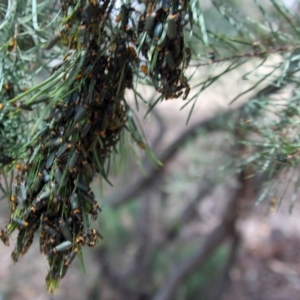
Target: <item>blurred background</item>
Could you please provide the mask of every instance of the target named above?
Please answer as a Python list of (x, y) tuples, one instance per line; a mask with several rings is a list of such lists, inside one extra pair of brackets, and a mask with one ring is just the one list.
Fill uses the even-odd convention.
[[(221, 78), (199, 95), (188, 123), (192, 103), (181, 109), (185, 103), (180, 98), (159, 103), (146, 118), (146, 107), (135, 108), (133, 95), (128, 91), (127, 99), (132, 99), (132, 108), (139, 122), (150, 148), (162, 165), (149, 162), (143, 150), (136, 146), (124, 159), (120, 168), (116, 156), (115, 171), (110, 177), (113, 187), (95, 177), (93, 188), (102, 211), (94, 227), (99, 229), (104, 238), (95, 248), (83, 250), (83, 261), (76, 259), (61, 283), (56, 295), (48, 295), (45, 289), (45, 278), (48, 268), (46, 257), (40, 254), (37, 237), (28, 253), (15, 265), (10, 256), (16, 236), (11, 237), (11, 247), (0, 246), (0, 300), (38, 299), (43, 300), (95, 299), (112, 300), (184, 300), (262, 300), (300, 299), (300, 262), (299, 257), (300, 237), (299, 205), (295, 205), (291, 214), (289, 201), (285, 201), (293, 192), (287, 181), (288, 173), (281, 174), (277, 189), (283, 191), (283, 199), (268, 195), (263, 203), (256, 205), (257, 197), (265, 187), (265, 174), (253, 175), (252, 170), (236, 163), (237, 159), (243, 159), (245, 149), (237, 143), (241, 133), (233, 127), (242, 122), (241, 115), (246, 104), (253, 99), (271, 83), (272, 77), (231, 104), (232, 100), (254, 83), (241, 77), (257, 67), (257, 73), (264, 73), (268, 66), (260, 64), (260, 59), (252, 59)], [(209, 64), (213, 50), (217, 58), (220, 53), (214, 49), (202, 49), (194, 58), (208, 64), (196, 70), (191, 69), (191, 87), (197, 89), (197, 84), (207, 78), (207, 74), (225, 65)], [(200, 2), (204, 11), (207, 27), (220, 32), (230, 30), (209, 0)], [(257, 13), (248, 0), (227, 2), (255, 18)], [(8, 201), (0, 201), (0, 227), (5, 226), (9, 215)], [(154, 88), (139, 84), (138, 91), (148, 99), (155, 98)], [(275, 64), (283, 58), (275, 55), (269, 58), (269, 64)], [(298, 7), (296, 1), (285, 0), (288, 8)], [(291, 93), (291, 87), (287, 87), (280, 93), (285, 94)], [(273, 1), (262, 1), (267, 5)]]

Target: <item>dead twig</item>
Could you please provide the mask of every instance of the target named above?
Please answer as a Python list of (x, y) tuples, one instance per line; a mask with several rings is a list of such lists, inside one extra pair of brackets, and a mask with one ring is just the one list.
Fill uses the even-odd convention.
[(228, 288), (230, 284), (230, 272), (236, 260), (239, 247), (241, 239), (239, 233), (235, 232), (232, 243), (231, 244), (230, 250), (229, 257), (223, 270), (220, 276), (219, 277), (218, 281), (214, 286), (215, 288), (213, 289), (211, 299), (214, 300), (221, 300), (223, 295), (225, 295), (225, 292)]
[[(227, 207), (221, 222), (212, 232), (203, 243), (202, 241), (193, 255), (184, 261), (176, 267), (169, 279), (167, 279), (166, 283), (162, 285), (162, 289), (155, 295), (154, 300), (173, 300), (178, 288), (193, 272), (202, 267), (212, 253), (219, 247), (226, 237), (231, 235), (234, 230), (235, 225), (240, 213), (240, 207), (239, 203), (249, 199), (252, 194), (251, 189), (253, 190), (253, 178), (247, 178), (246, 172), (242, 171), (238, 176), (239, 185), (234, 194)], [(254, 199), (251, 196), (250, 199)]]

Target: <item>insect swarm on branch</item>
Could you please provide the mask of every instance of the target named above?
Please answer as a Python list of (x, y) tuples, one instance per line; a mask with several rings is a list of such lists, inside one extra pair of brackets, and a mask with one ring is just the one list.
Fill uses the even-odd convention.
[[(97, 174), (109, 182), (105, 165), (116, 146), (126, 125), (128, 108), (125, 98), (125, 88), (132, 89), (134, 68), (139, 65), (142, 55), (147, 61), (147, 72), (159, 93), (166, 99), (179, 97), (184, 92), (184, 99), (188, 95), (189, 87), (183, 73), (189, 62), (189, 49), (184, 46), (183, 28), (189, 20), (189, 10), (186, 2), (163, 2), (163, 6), (153, 1), (147, 3), (145, 13), (141, 13), (139, 20), (135, 22), (134, 18), (135, 10), (128, 4), (122, 4), (115, 21), (111, 14), (115, 6), (115, 1), (89, 1), (88, 5), (83, 1), (61, 1), (64, 27), (47, 45), (45, 49), (49, 49), (58, 43), (67, 45), (69, 49), (62, 64), (55, 68), (51, 76), (59, 76), (57, 82), (69, 87), (63, 97), (48, 104), (49, 112), (40, 131), (37, 131), (30, 142), (31, 151), (28, 159), (17, 172), (11, 191), (11, 216), (6, 228), (0, 230), (0, 237), (5, 244), (9, 245), (9, 236), (16, 228), (18, 232), (17, 242), (11, 256), (15, 262), (29, 250), (36, 232), (40, 228), (40, 252), (46, 255), (50, 268), (46, 278), (48, 292), (54, 292), (74, 259), (85, 245), (93, 247), (102, 236), (97, 230), (91, 227), (91, 220), (96, 220), (100, 209), (90, 185)], [(145, 25), (138, 34), (135, 29), (144, 20)], [(146, 42), (142, 36), (147, 35)]]

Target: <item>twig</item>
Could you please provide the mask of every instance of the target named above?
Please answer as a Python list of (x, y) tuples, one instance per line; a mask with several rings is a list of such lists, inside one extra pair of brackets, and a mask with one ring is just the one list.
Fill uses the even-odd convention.
[(232, 268), (236, 260), (239, 247), (241, 238), (239, 234), (235, 232), (232, 243), (231, 244), (229, 256), (228, 260), (221, 275), (220, 276), (217, 284), (214, 284), (215, 288), (212, 293), (211, 299), (214, 300), (221, 300), (223, 295), (225, 295), (225, 291), (228, 289), (230, 282), (230, 271)]
[(182, 262), (172, 273), (172, 274), (165, 284), (162, 285), (162, 289), (155, 295), (154, 300), (170, 300), (174, 299), (177, 289), (188, 277), (190, 275), (202, 266), (213, 252), (217, 249), (227, 236), (231, 234), (234, 230), (235, 223), (239, 215), (239, 207), (238, 203), (242, 200), (246, 198), (248, 199), (249, 193), (253, 187), (253, 178), (246, 179), (246, 172), (242, 171), (239, 175), (239, 187), (234, 194), (227, 207), (221, 222), (212, 232), (207, 238), (206, 241), (200, 243), (199, 247), (194, 254), (185, 261)]
[(161, 243), (169, 243), (173, 241), (179, 235), (180, 231), (179, 229), (184, 227), (184, 225), (188, 222), (190, 222), (198, 215), (194, 212), (196, 212), (196, 205), (197, 205), (207, 196), (212, 193), (212, 192), (216, 186), (216, 183), (210, 182), (209, 183), (205, 182), (204, 184), (200, 185), (200, 186), (197, 191), (195, 196), (193, 198), (186, 206), (184, 210), (183, 210), (176, 223), (176, 226), (170, 226), (166, 231), (165, 236), (165, 240)]
[[(136, 299), (136, 292), (129, 288), (129, 287), (128, 283), (123, 276), (120, 275), (112, 269), (107, 256), (107, 250), (103, 247), (97, 249), (96, 253), (97, 261), (101, 262), (102, 275), (103, 274), (105, 274), (104, 278), (107, 280), (114, 289), (115, 290), (125, 298), (122, 299)], [(97, 286), (95, 285), (90, 291), (90, 295), (95, 294), (97, 290)], [(90, 297), (89, 297), (86, 299), (94, 299)]]
[[(145, 294), (151, 278), (151, 273), (148, 271), (151, 267), (152, 253), (153, 249), (152, 234), (151, 218), (152, 214), (152, 208), (150, 198), (152, 194), (146, 193), (142, 199), (139, 203), (141, 205), (140, 212), (138, 216), (137, 233), (135, 240), (135, 243), (138, 248), (133, 261), (132, 276), (131, 278), (135, 278), (137, 287), (136, 294)], [(128, 272), (126, 277), (129, 275)]]
[(295, 50), (300, 47), (300, 45), (292, 46), (284, 46), (273, 49), (270, 49), (262, 51), (252, 51), (252, 52), (235, 55), (229, 57), (225, 57), (220, 59), (214, 59), (210, 61), (205, 63), (201, 63), (194, 65), (189, 65), (192, 67), (197, 67), (210, 65), (213, 63), (217, 63), (234, 60), (235, 59), (239, 59), (253, 57), (263, 57), (267, 55), (272, 54), (284, 52), (291, 52)]

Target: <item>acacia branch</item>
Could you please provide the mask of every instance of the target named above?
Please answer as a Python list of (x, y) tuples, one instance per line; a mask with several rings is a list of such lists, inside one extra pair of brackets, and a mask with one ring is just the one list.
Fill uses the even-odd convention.
[[(259, 57), (264, 57), (268, 55), (279, 53), (283, 53), (292, 52), (298, 49), (300, 45), (292, 45), (290, 46), (281, 46), (277, 48), (260, 51), (255, 50), (251, 52), (234, 55), (227, 57), (226, 57), (219, 59), (212, 59), (208, 62), (200, 63), (193, 65), (189, 65), (192, 67), (198, 67), (211, 65), (212, 63), (216, 63), (216, 64), (221, 62), (230, 61), (238, 59), (248, 58)], [(214, 56), (214, 53), (211, 53), (212, 56)]]
[(176, 267), (169, 279), (162, 285), (162, 289), (155, 295), (154, 300), (170, 300), (174, 299), (178, 287), (195, 271), (203, 266), (203, 265), (214, 251), (219, 247), (226, 237), (234, 232), (235, 223), (240, 213), (240, 201), (252, 199), (253, 183), (254, 183), (253, 178), (248, 178), (243, 170), (238, 176), (239, 182), (239, 188), (237, 188), (227, 207), (221, 222), (211, 233), (204, 242), (201, 242), (195, 253)]
[(238, 250), (240, 245), (241, 239), (241, 235), (240, 237), (239, 233), (235, 232), (232, 243), (230, 249), (230, 251), (228, 259), (220, 276), (217, 283), (213, 286), (216, 288), (212, 290), (212, 294), (211, 299), (214, 300), (221, 300), (223, 295), (225, 295), (225, 292), (229, 286), (230, 282), (230, 271), (235, 263), (237, 258)]
[(165, 235), (165, 239), (160, 246), (164, 246), (165, 242), (169, 243), (176, 239), (180, 233), (180, 229), (183, 228), (186, 223), (190, 222), (197, 217), (196, 206), (206, 197), (212, 193), (216, 186), (216, 183), (210, 182), (205, 182), (204, 184), (200, 185), (192, 200), (188, 203), (181, 213), (177, 220), (176, 225), (177, 226), (172, 225), (167, 228), (166, 231)]
[[(114, 270), (109, 261), (109, 258), (106, 247), (102, 247), (97, 249), (96, 254), (97, 260), (95, 261), (101, 262), (101, 267), (102, 271), (101, 272), (103, 275), (104, 279), (108, 281), (111, 286), (120, 294), (124, 296), (127, 299), (136, 299), (136, 291), (130, 288), (130, 286), (125, 278), (119, 274), (119, 273)], [(96, 294), (98, 293), (95, 292), (99, 290), (98, 283), (96, 283), (92, 289), (90, 291), (90, 295)], [(92, 297), (88, 297), (88, 299), (93, 299)]]

